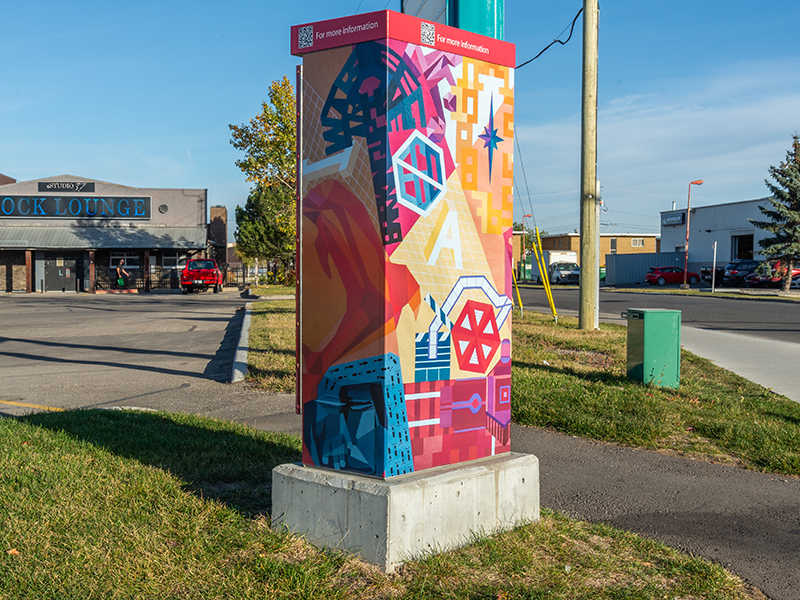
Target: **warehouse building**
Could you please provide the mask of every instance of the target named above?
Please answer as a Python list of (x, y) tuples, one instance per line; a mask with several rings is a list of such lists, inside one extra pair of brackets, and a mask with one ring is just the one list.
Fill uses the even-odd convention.
[[(121, 263), (128, 274), (123, 287), (126, 291), (176, 288), (179, 268), (188, 257), (207, 254), (216, 245), (226, 246), (226, 240), (209, 243), (207, 189), (136, 188), (68, 175), (18, 182), (6, 176), (0, 177), (0, 291), (13, 292), (65, 291), (93, 292), (116, 291), (119, 287), (115, 268)], [(217, 215), (226, 220), (228, 215)]]

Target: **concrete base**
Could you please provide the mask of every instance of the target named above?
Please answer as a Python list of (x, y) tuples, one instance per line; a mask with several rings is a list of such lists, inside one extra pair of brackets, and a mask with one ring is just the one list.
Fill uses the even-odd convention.
[(441, 551), (465, 544), (473, 533), (491, 533), (538, 520), (540, 512), (539, 495), (539, 462), (536, 455), (509, 453), (454, 466), (438, 468), (399, 476), (385, 480), (294, 464), (280, 465), (273, 470), (272, 509), (273, 527), (285, 527), (319, 547), (347, 550), (390, 572), (403, 563), (428, 553)]

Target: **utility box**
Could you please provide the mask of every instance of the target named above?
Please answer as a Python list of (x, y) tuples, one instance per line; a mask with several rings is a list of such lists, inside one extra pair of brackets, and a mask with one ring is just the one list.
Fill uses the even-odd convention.
[(301, 246), (299, 266), (299, 403), (303, 416), (303, 464), (382, 479), (466, 462), (510, 452), (514, 89), (514, 45), (388, 10), (296, 26), (292, 30), (292, 53), (302, 57), (300, 129), (301, 186), (298, 211)]
[(628, 309), (620, 315), (628, 321), (627, 343), (627, 375), (629, 379), (660, 387), (678, 388), (680, 383), (680, 337), (681, 315), (680, 310), (654, 309)]

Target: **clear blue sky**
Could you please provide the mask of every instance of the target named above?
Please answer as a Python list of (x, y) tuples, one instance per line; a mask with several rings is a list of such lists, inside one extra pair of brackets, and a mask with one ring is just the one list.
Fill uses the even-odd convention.
[[(318, 0), (289, 2), (242, 0), (223, 2), (157, 0), (126, 3), (78, 0), (67, 2), (30, 0), (3, 4), (3, 33), (0, 37), (0, 172), (20, 180), (70, 174), (137, 187), (208, 188), (210, 205), (227, 205), (231, 222), (235, 205), (244, 203), (250, 186), (233, 162), (241, 155), (230, 144), (229, 123), (243, 124), (258, 112), (270, 81), (287, 74), (293, 79), (297, 59), (289, 54), (290, 25), (388, 8), (399, 11), (399, 0)], [(654, 2), (619, 0), (601, 2), (600, 23), (598, 171), (608, 212), (603, 215), (603, 231), (658, 233), (659, 211), (685, 206), (689, 180), (704, 179), (706, 184), (692, 189), (692, 204), (698, 206), (765, 197), (768, 167), (781, 161), (800, 126), (800, 1), (724, 2), (718, 0)], [(555, 46), (516, 73), (516, 125), (522, 156), (515, 159), (520, 194), (515, 201), (515, 220), (533, 210), (539, 227), (552, 233), (577, 229), (580, 161), (581, 19), (569, 44)], [(506, 0), (506, 40), (516, 43), (518, 64), (532, 57), (566, 29), (583, 3), (579, 0)], [(524, 164), (528, 187), (521, 178)]]

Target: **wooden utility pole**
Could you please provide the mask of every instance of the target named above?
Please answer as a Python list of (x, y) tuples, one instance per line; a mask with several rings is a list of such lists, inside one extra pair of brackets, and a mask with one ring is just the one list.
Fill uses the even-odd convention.
[(598, 248), (599, 230), (597, 216), (597, 152), (598, 29), (598, 0), (584, 0), (583, 16), (583, 66), (582, 89), (581, 181), (580, 190), (580, 252), (581, 270), (579, 300), (579, 329), (595, 329), (599, 310), (599, 269), (595, 268), (598, 263)]

